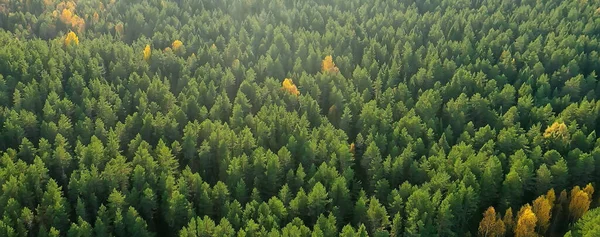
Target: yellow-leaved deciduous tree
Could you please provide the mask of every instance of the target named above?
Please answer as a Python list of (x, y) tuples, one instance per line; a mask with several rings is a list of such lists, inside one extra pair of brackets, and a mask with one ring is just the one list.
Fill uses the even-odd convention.
[(182, 41), (178, 40), (175, 40), (172, 44), (172, 46), (171, 46), (173, 50), (177, 50), (183, 45)]
[(150, 45), (147, 44), (144, 49), (143, 52), (143, 59), (148, 62), (151, 56), (151, 49)]
[(579, 186), (575, 186), (572, 190), (570, 195), (569, 208), (569, 215), (572, 221), (575, 221), (582, 217), (589, 209), (591, 202), (591, 197), (585, 190), (581, 190)]
[(68, 9), (63, 9), (61, 14), (60, 19), (63, 23), (68, 24), (66, 23), (70, 24), (70, 22), (73, 16), (73, 13)]
[(555, 200), (556, 202), (556, 195), (554, 189), (550, 189), (546, 194), (546, 199), (548, 199), (548, 200), (553, 207)]
[(79, 41), (77, 35), (72, 31), (70, 31), (67, 35), (65, 39), (65, 45), (71, 45), (73, 44), (78, 45), (79, 43)]
[(63, 8), (60, 16), (60, 20), (65, 24), (71, 26), (71, 27), (79, 32), (83, 31), (85, 27), (85, 23), (84, 19), (81, 18), (72, 12), (71, 8)]
[(478, 230), (479, 236), (486, 237), (499, 237), (504, 236), (506, 231), (505, 226), (502, 220), (498, 217), (494, 208), (490, 206), (484, 213), (483, 219), (480, 222)]
[(589, 184), (587, 184), (585, 188), (582, 190), (585, 192), (590, 196), (588, 197), (593, 197), (594, 189), (594, 188), (590, 182)]
[(514, 215), (512, 210), (513, 209), (509, 207), (505, 212), (503, 219), (503, 222), (507, 231), (513, 231), (513, 230), (515, 226)]
[(552, 215), (552, 205), (551, 200), (547, 199), (545, 195), (543, 195), (534, 200), (532, 210), (535, 215), (537, 218), (537, 225), (538, 233), (543, 234), (547, 231), (550, 224), (550, 220)]
[(537, 217), (531, 209), (531, 207), (529, 204), (525, 204), (520, 210), (518, 214), (518, 218), (514, 232), (516, 237), (536, 237), (538, 236), (535, 230), (536, 225), (537, 221)]
[(545, 130), (544, 135), (543, 133), (544, 138), (550, 139), (550, 138), (559, 140), (560, 141), (565, 142), (565, 143), (569, 141), (569, 132), (567, 127), (565, 123), (561, 122), (555, 122)]
[(335, 63), (334, 63), (331, 55), (329, 55), (325, 57), (325, 58), (322, 62), (322, 71), (325, 72), (338, 72), (339, 70), (335, 65)]
[(283, 81), (282, 85), (283, 89), (294, 95), (299, 95), (300, 93), (298, 90), (296, 86), (291, 79), (287, 78)]

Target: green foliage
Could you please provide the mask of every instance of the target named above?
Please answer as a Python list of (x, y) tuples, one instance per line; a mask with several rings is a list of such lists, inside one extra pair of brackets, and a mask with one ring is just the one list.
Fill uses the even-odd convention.
[[(600, 69), (599, 1), (391, 1), (387, 0), (213, 1), (0, 1), (0, 236), (463, 236), (477, 235), (480, 214), (492, 205), (500, 213), (519, 207), (552, 189), (557, 191), (600, 181), (600, 153), (597, 134), (600, 111), (600, 87), (596, 70)], [(594, 214), (588, 214), (573, 226), (571, 237), (593, 232)], [(554, 207), (554, 222), (569, 219), (567, 193)], [(547, 233), (563, 234), (567, 227), (552, 222)]]
[(595, 209), (588, 212), (578, 221), (575, 224), (571, 231), (568, 232), (565, 236), (571, 237), (590, 236), (595, 236), (600, 234), (600, 209)]

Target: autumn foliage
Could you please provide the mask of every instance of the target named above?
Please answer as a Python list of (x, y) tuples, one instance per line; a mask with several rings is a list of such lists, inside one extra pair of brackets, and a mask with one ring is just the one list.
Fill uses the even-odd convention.
[(81, 32), (83, 31), (85, 27), (85, 23), (84, 19), (81, 18), (72, 12), (72, 10), (68, 9), (63, 9), (61, 14), (60, 17), (61, 22), (69, 26), (73, 29), (79, 31), (77, 32)]
[(322, 62), (322, 71), (325, 72), (339, 72), (339, 70), (334, 63), (331, 55), (329, 55), (325, 57), (325, 58)]
[(506, 231), (504, 223), (497, 215), (495, 210), (493, 207), (489, 207), (485, 212), (482, 220), (480, 223), (478, 230), (480, 236), (491, 237), (497, 237), (504, 236)]
[(535, 231), (537, 220), (536, 216), (532, 210), (530, 204), (525, 204), (518, 213), (518, 217), (516, 226), (514, 232), (516, 237), (535, 237), (538, 235)]
[(149, 60), (151, 56), (151, 49), (150, 45), (146, 45), (143, 51), (143, 58), (145, 61), (149, 61)]
[(177, 50), (184, 44), (179, 40), (175, 40), (172, 44), (172, 46), (171, 46), (173, 50)]
[(537, 225), (538, 233), (542, 234), (546, 232), (549, 226), (551, 217), (552, 215), (552, 202), (544, 196), (541, 196), (534, 200), (532, 210), (536, 216), (537, 218)]
[(569, 210), (570, 218), (574, 221), (582, 217), (589, 209), (591, 202), (591, 195), (593, 192), (593, 187), (591, 190), (591, 194), (587, 192), (585, 190), (581, 190), (579, 186), (577, 186), (572, 189), (570, 195)]
[(77, 35), (73, 32), (72, 31), (68, 33), (65, 39), (65, 45), (71, 45), (73, 44), (78, 45), (79, 43), (79, 41)]
[(574, 223), (584, 215), (589, 210), (595, 188), (589, 183), (583, 190), (578, 185), (571, 189), (570, 194), (564, 189), (557, 200), (555, 192), (552, 188), (545, 195), (541, 195), (530, 204), (524, 204), (518, 213), (515, 221), (513, 217), (512, 209), (508, 207), (502, 220), (497, 215), (493, 207), (489, 207), (486, 211), (479, 225), (479, 236), (505, 236), (496, 234), (501, 231), (500, 222), (507, 232), (514, 232), (514, 237), (542, 236), (565, 227), (569, 223)]
[(565, 123), (559, 122), (555, 122), (545, 130), (544, 135), (543, 133), (544, 138), (551, 138), (558, 139), (562, 141), (568, 141), (569, 137), (569, 133), (567, 127)]
[(515, 225), (514, 215), (512, 210), (513, 209), (509, 207), (505, 212), (505, 214), (503, 218), (503, 222), (505, 226), (506, 230), (508, 230), (508, 232), (511, 232), (513, 229)]
[(295, 95), (299, 95), (300, 93), (297, 88), (296, 86), (291, 79), (287, 78), (283, 81), (282, 86), (282, 88), (291, 94)]

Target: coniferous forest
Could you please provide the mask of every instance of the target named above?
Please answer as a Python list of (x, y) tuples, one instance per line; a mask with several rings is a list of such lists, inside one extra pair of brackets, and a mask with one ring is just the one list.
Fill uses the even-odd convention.
[(600, 185), (600, 32), (600, 0), (425, 0), (208, 0), (0, 0), (0, 236), (66, 236), (70, 237), (197, 236), (342, 236), (469, 237), (600, 236), (600, 195), (593, 190)]

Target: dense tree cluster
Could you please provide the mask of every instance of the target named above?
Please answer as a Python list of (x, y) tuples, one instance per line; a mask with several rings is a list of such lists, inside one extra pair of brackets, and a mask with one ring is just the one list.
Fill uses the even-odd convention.
[[(0, 0), (0, 229), (0, 236), (472, 236), (528, 236), (564, 234), (573, 222), (572, 237), (596, 227), (598, 195), (590, 184), (600, 183), (600, 85), (595, 70), (600, 68), (600, 0), (559, 1), (451, 0), (329, 0), (224, 0), (220, 1), (168, 0), (32, 0), (22, 1)], [(569, 190), (555, 196), (553, 190)]]
[[(512, 207), (506, 210), (504, 217), (496, 213), (494, 207), (489, 207), (485, 212), (482, 220), (479, 225), (479, 236), (505, 236), (506, 232), (514, 232), (515, 237), (556, 235), (558, 233), (564, 233), (569, 224), (577, 221), (588, 212), (594, 191), (594, 187), (589, 183), (583, 190), (578, 185), (572, 189), (569, 196), (566, 190), (562, 191), (557, 200), (555, 190), (551, 189), (544, 195), (542, 195), (535, 199), (532, 204), (526, 204), (521, 207), (516, 217), (512, 214)], [(509, 229), (505, 229), (508, 225)]]
[(566, 234), (565, 237), (572, 237), (595, 236), (600, 236), (600, 228), (598, 223), (600, 223), (600, 209), (596, 208), (596, 209), (590, 211), (583, 216), (581, 220), (576, 223), (571, 231)]

